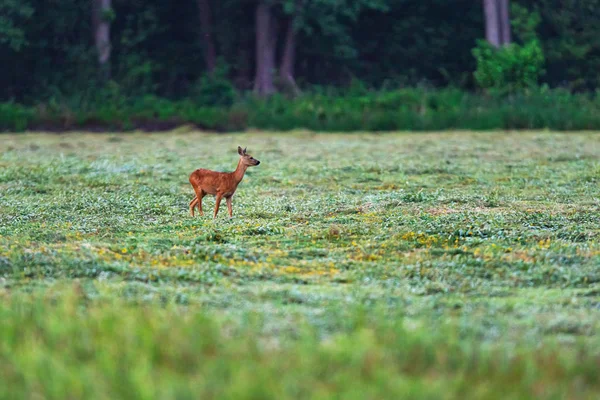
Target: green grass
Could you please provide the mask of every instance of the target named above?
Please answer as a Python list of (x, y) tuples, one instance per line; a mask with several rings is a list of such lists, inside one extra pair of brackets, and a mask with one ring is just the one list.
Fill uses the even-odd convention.
[[(460, 133), (319, 135), (306, 132), (208, 135), (180, 130), (167, 134), (2, 134), (0, 149), (0, 398), (401, 398), (593, 398), (600, 389), (600, 243), (600, 143), (596, 134), (536, 132), (520, 133)], [(196, 167), (233, 171), (238, 144), (262, 162), (248, 171), (233, 200), (234, 219), (228, 219), (224, 201), (217, 221), (210, 218), (215, 198), (204, 198), (205, 217), (190, 218), (187, 205), (194, 195), (186, 178)]]

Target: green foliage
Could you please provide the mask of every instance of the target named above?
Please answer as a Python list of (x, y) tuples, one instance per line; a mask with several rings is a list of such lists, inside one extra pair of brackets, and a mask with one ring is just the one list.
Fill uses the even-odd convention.
[(13, 50), (17, 52), (28, 44), (26, 36), (26, 29), (23, 28), (23, 24), (32, 17), (34, 10), (28, 1), (16, 0), (3, 0), (0, 4), (0, 44), (6, 44)]
[(532, 41), (539, 40), (539, 35), (537, 31), (541, 22), (541, 18), (538, 11), (531, 12), (526, 8), (514, 2), (511, 2), (510, 17), (511, 15), (511, 25), (512, 35), (514, 39), (521, 43), (528, 43)]
[(396, 88), (423, 84), (439, 86), (472, 87), (472, 72), (476, 66), (470, 52), (477, 38), (482, 36), (484, 23), (482, 16), (481, 1), (461, 0), (446, 1), (434, 0), (421, 1), (405, 0), (388, 1), (388, 10), (384, 12), (374, 10), (362, 12), (357, 23), (351, 27), (352, 37), (359, 53), (355, 64), (344, 63), (347, 69), (352, 70), (352, 74), (376, 87)]
[(534, 39), (523, 45), (512, 43), (497, 49), (487, 42), (482, 40), (478, 41), (478, 45), (472, 51), (477, 63), (477, 70), (473, 73), (477, 83), (480, 88), (500, 93), (513, 93), (538, 87), (540, 77), (543, 73), (544, 57), (542, 49), (538, 41)]
[(479, 87), (498, 94), (519, 92), (537, 87), (544, 72), (545, 60), (542, 47), (536, 30), (541, 20), (538, 12), (530, 12), (525, 8), (513, 2), (511, 8), (511, 23), (513, 31), (513, 36), (517, 39), (516, 43), (503, 46), (498, 49), (483, 40), (477, 40), (477, 47), (473, 49), (472, 53), (476, 60), (477, 66), (474, 76)]
[[(328, 57), (348, 62), (357, 58), (359, 54), (359, 49), (354, 42), (350, 31), (362, 13), (366, 11), (373, 11), (384, 12), (388, 11), (387, 2), (383, 0), (318, 0), (314, 1), (305, 1), (300, 9), (300, 13), (297, 24), (300, 30), (308, 36), (318, 35), (318, 40), (325, 40), (325, 44), (334, 52)], [(287, 2), (283, 5), (285, 10), (290, 8), (285, 6)]]
[(114, 28), (122, 30), (118, 40), (115, 44), (113, 52), (115, 69), (114, 78), (123, 94), (131, 96), (141, 96), (155, 93), (158, 86), (156, 77), (164, 61), (152, 56), (153, 50), (147, 46), (167, 29), (160, 21), (158, 7), (152, 4), (135, 1), (121, 11), (116, 9), (118, 15), (124, 12), (124, 16)]
[(195, 102), (201, 106), (208, 107), (212, 106), (221, 107), (229, 107), (236, 101), (237, 93), (235, 87), (227, 77), (229, 69), (220, 64), (211, 75), (205, 75), (200, 78), (192, 90), (192, 96)]
[(599, 104), (597, 96), (586, 94), (573, 94), (568, 91), (530, 88), (527, 93), (515, 91), (509, 98), (503, 95), (504, 91), (494, 91), (492, 96), (480, 96), (455, 89), (437, 90), (409, 89), (374, 92), (357, 82), (347, 91), (316, 90), (291, 100), (279, 94), (267, 100), (239, 99), (231, 106), (214, 107), (209, 105), (219, 101), (226, 105), (234, 100), (230, 85), (225, 79), (206, 78), (195, 101), (187, 99), (174, 101), (152, 95), (130, 98), (123, 95), (120, 87), (114, 81), (101, 88), (70, 98), (57, 97), (35, 107), (26, 107), (5, 102), (0, 117), (0, 131), (31, 129), (72, 130), (84, 129), (117, 130), (167, 130), (181, 125), (190, 124), (207, 129), (222, 131), (238, 131), (250, 128), (274, 130), (289, 130), (301, 128), (319, 131), (387, 131), (402, 130), (423, 131), (457, 129), (485, 130), (504, 129), (535, 129), (580, 130), (600, 129)]
[(101, 18), (102, 20), (110, 23), (114, 22), (116, 19), (116, 14), (114, 9), (112, 8), (108, 8), (110, 9), (104, 9), (102, 13)]
[[(324, 0), (312, 1), (278, 0), (273, 2), (272, 11), (278, 27), (278, 59), (281, 54), (283, 33), (292, 16), (297, 30), (295, 74), (302, 91), (315, 85), (345, 88), (354, 80), (365, 82), (370, 88), (428, 87), (451, 86), (469, 90), (475, 87), (473, 73), (478, 67), (471, 51), (483, 34), (484, 23), (481, 1), (461, 0), (366, 0), (356, 1)], [(226, 0), (211, 3), (213, 19), (212, 36), (218, 56), (231, 67), (225, 76), (213, 81), (207, 80), (203, 52), (203, 42), (196, 1), (175, 4), (158, 0), (114, 0), (110, 11), (105, 16), (111, 23), (111, 77), (124, 96), (140, 97), (154, 95), (174, 100), (189, 98), (200, 103), (216, 101), (208, 106), (231, 104), (233, 97), (229, 82), (242, 91), (251, 89), (254, 69), (254, 10), (257, 2)], [(4, 0), (0, 6), (0, 59), (8, 66), (0, 78), (0, 101), (15, 101), (31, 105), (59, 98), (92, 97), (99, 86), (95, 81), (99, 75), (90, 17), (90, 3), (72, 0)], [(481, 72), (486, 83), (506, 80), (517, 88), (526, 87), (542, 78), (549, 87), (565, 87), (571, 90), (595, 90), (599, 85), (597, 72), (600, 68), (600, 37), (595, 12), (600, 4), (598, 0), (513, 0), (511, 12), (514, 36), (521, 47), (515, 47), (504, 55), (491, 57), (481, 48), (482, 55), (498, 63), (508, 76), (496, 77), (494, 71)], [(543, 50), (545, 75), (541, 75), (539, 46)], [(533, 62), (537, 71), (527, 71), (524, 64)], [(539, 40), (537, 45), (532, 44), (534, 36)]]
[(0, 103), (0, 131), (15, 131), (20, 132), (33, 125), (36, 117), (36, 112), (32, 109), (18, 104), (10, 103)]
[(545, 80), (551, 85), (559, 85), (570, 90), (593, 90), (600, 85), (600, 76), (598, 72), (600, 68), (600, 36), (598, 32), (597, 14), (600, 4), (599, 0), (520, 0), (518, 3), (539, 13), (541, 22), (538, 29), (540, 41), (543, 47), (547, 62)]

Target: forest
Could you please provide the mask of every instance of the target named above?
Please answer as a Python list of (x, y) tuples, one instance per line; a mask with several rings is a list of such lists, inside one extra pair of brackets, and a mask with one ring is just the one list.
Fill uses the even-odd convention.
[(4, 0), (0, 6), (0, 54), (4, 73), (0, 75), (0, 129), (17, 130), (38, 126), (58, 129), (81, 126), (126, 129), (136, 125), (175, 125), (188, 122), (206, 128), (233, 130), (247, 127), (285, 129), (296, 127), (324, 130), (419, 130), (465, 128), (482, 129), (514, 128), (595, 129), (600, 121), (592, 116), (599, 106), (596, 95), (600, 77), (600, 0), (452, 0), (240, 0), (167, 2), (154, 0), (94, 0), (87, 3), (73, 0)]

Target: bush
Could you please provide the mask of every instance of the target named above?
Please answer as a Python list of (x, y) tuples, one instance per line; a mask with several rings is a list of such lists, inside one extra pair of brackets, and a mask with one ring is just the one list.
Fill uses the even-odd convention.
[(222, 131), (239, 131), (249, 128), (272, 130), (308, 129), (318, 131), (392, 131), (396, 130), (419, 131), (455, 129), (487, 130), (492, 129), (542, 129), (565, 130), (600, 129), (600, 101), (597, 95), (585, 94), (573, 94), (567, 91), (531, 87), (527, 92), (517, 91), (508, 96), (503, 92), (492, 91), (490, 95), (484, 96), (452, 89), (437, 90), (407, 89), (379, 92), (360, 92), (355, 95), (317, 93), (305, 94), (292, 100), (279, 95), (266, 99), (252, 98), (237, 102), (231, 106), (209, 106), (192, 99), (175, 101), (152, 96), (130, 99), (118, 97), (108, 101), (88, 102), (76, 107), (74, 102), (51, 102), (33, 108), (11, 103), (0, 104), (0, 131), (21, 131), (26, 129), (63, 130), (75, 129), (114, 130), (168, 130), (184, 124), (191, 124), (203, 129)]
[(0, 103), (0, 131), (6, 131), (10, 130), (19, 132), (24, 130), (34, 122), (35, 118), (35, 113), (33, 109), (14, 103)]
[(535, 39), (522, 46), (515, 43), (497, 49), (485, 41), (479, 41), (477, 47), (472, 51), (477, 63), (477, 68), (474, 74), (475, 79), (479, 87), (499, 93), (512, 93), (537, 87), (540, 78), (543, 73), (544, 57), (540, 43)]
[(234, 86), (227, 78), (227, 69), (223, 67), (215, 69), (212, 75), (205, 75), (199, 79), (192, 91), (194, 101), (203, 106), (230, 106), (236, 101), (236, 90)]

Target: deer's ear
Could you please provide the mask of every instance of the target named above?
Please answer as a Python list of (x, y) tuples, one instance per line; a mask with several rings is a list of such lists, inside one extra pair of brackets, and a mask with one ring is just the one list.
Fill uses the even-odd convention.
[(243, 154), (245, 155), (246, 153), (246, 148), (247, 150), (246, 146), (243, 150)]
[(240, 156), (244, 154), (244, 152), (240, 146), (238, 146), (238, 153)]

